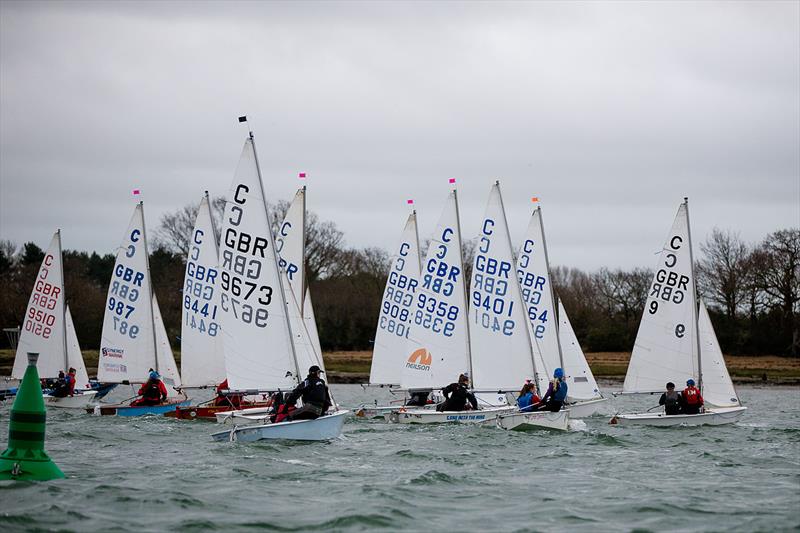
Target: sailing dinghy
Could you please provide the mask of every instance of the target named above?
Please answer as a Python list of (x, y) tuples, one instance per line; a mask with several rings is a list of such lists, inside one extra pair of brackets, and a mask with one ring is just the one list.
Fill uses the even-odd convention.
[(136, 416), (151, 414), (163, 414), (180, 406), (188, 406), (190, 402), (186, 396), (176, 390), (181, 384), (180, 378), (155, 295), (152, 288), (143, 207), (143, 202), (139, 202), (136, 206), (121, 246), (118, 250), (107, 298), (102, 332), (98, 379), (103, 382), (139, 384), (147, 382), (150, 371), (154, 370), (160, 374), (167, 388), (168, 398), (163, 404), (148, 406), (131, 406), (131, 402), (135, 397), (118, 404), (101, 404), (88, 411), (103, 415)]
[(615, 415), (609, 423), (624, 425), (675, 426), (720, 425), (736, 422), (746, 410), (739, 400), (727, 370), (714, 330), (703, 302), (697, 302), (688, 205), (688, 199), (683, 199), (659, 259), (649, 293), (624, 382), (622, 394), (662, 394), (667, 381), (681, 384), (694, 377), (705, 401), (704, 411), (698, 414), (666, 415), (663, 411)]
[[(220, 317), (229, 387), (233, 391), (255, 391), (264, 392), (291, 391), (303, 378), (300, 361), (312, 361), (321, 366), (314, 352), (305, 327), (292, 329), (293, 324), (304, 323), (296, 298), (289, 287), (286, 271), (280, 267), (268, 215), (260, 169), (251, 132), (246, 142), (227, 198), (220, 249), (219, 279), (220, 297)], [(339, 436), (348, 410), (338, 410), (315, 419), (273, 423), (263, 416), (255, 423), (212, 434), (213, 440), (247, 442), (266, 439), (329, 440)]]
[(66, 302), (60, 229), (53, 236), (37, 275), (25, 314), (24, 324), (21, 330), (12, 373), (13, 378), (22, 379), (27, 365), (27, 353), (38, 353), (37, 369), (41, 378), (57, 378), (60, 370), (67, 373), (70, 367), (75, 369), (74, 394), (59, 398), (45, 393), (44, 399), (47, 406), (62, 408), (85, 408), (98, 392), (91, 389), (69, 307)]
[[(419, 241), (415, 209), (408, 217), (401, 236), (400, 242), (391, 261), (391, 266), (383, 295), (375, 336), (369, 382), (369, 386), (378, 387), (396, 387), (400, 384), (403, 368), (408, 358), (408, 338), (416, 308), (415, 301), (416, 290), (420, 277)], [(375, 405), (363, 404), (355, 413), (356, 417), (373, 418), (383, 418), (385, 414), (398, 409), (398, 405), (378, 406), (376, 400)], [(422, 390), (427, 394), (429, 390)]]
[(532, 341), (542, 356), (544, 367), (539, 369), (539, 385), (541, 391), (547, 390), (549, 378), (557, 367), (563, 368), (569, 393), (566, 403), (570, 410), (570, 417), (574, 419), (591, 416), (608, 401), (600, 392), (569, 321), (565, 308), (560, 300), (556, 310), (556, 296), (553, 287), (541, 205), (533, 211), (518, 257), (517, 272), (531, 324)]
[[(207, 191), (200, 203), (191, 237), (183, 290), (181, 345), (181, 376), (184, 389), (215, 387), (226, 379), (222, 337), (219, 321), (219, 293), (216, 287), (218, 280), (218, 249), (216, 232)], [(177, 407), (172, 411), (167, 412), (164, 416), (190, 420), (214, 420), (216, 413), (243, 407), (264, 407), (268, 405), (267, 401), (230, 400), (220, 405), (216, 397), (208, 401), (194, 406)]]

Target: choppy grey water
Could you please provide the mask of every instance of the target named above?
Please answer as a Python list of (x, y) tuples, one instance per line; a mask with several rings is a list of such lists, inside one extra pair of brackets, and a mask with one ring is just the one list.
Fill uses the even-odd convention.
[[(180, 421), (159, 417), (128, 418), (100, 417), (57, 410), (48, 411), (47, 450), (68, 477), (45, 483), (0, 482), (0, 525), (3, 531), (30, 530), (88, 531), (245, 530), (427, 530), (576, 531), (637, 530), (771, 531), (800, 529), (800, 393), (799, 389), (740, 387), (739, 392), (749, 410), (739, 423), (730, 426), (691, 428), (622, 428), (607, 425), (607, 417), (587, 419), (585, 429), (563, 433), (540, 431), (521, 433), (465, 425), (406, 426), (352, 419), (345, 424), (343, 438), (330, 443), (213, 443), (208, 435), (217, 427), (212, 423)], [(332, 387), (340, 404), (354, 406), (377, 397), (389, 398), (387, 391), (344, 385)], [(613, 410), (652, 406), (654, 398), (615, 398)], [(0, 408), (0, 446), (5, 447), (10, 406)]]

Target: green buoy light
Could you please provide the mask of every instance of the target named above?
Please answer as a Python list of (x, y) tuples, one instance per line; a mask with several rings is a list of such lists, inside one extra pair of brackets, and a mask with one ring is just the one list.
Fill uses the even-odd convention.
[(64, 474), (46, 453), (44, 449), (46, 413), (42, 390), (36, 365), (39, 353), (28, 353), (28, 364), (10, 413), (8, 448), (0, 456), (0, 480), (20, 480), (41, 481), (64, 478)]

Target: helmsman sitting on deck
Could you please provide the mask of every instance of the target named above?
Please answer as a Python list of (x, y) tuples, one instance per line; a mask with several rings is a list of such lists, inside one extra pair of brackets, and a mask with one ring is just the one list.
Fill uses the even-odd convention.
[(666, 385), (666, 392), (662, 394), (659, 400), (659, 404), (664, 406), (666, 415), (677, 415), (681, 413), (681, 400), (682, 402), (681, 394), (675, 390), (675, 384), (669, 381)]
[(437, 406), (437, 411), (462, 411), (467, 409), (471, 406), (472, 409), (477, 410), (478, 408), (476, 397), (469, 390), (469, 377), (465, 374), (460, 374), (457, 383), (453, 383), (441, 390), (446, 399), (445, 401)]
[(543, 411), (558, 412), (562, 407), (567, 398), (568, 388), (564, 375), (563, 369), (556, 368), (553, 375), (554, 379), (550, 383), (547, 391), (540, 401), (531, 408), (532, 411)]
[(162, 380), (161, 382), (160, 375), (155, 371), (150, 371), (149, 378), (140, 388), (138, 393), (141, 397), (131, 402), (130, 406), (148, 406), (159, 405), (167, 400), (168, 392)]
[(324, 380), (320, 378), (319, 374), (325, 372), (315, 365), (309, 368), (309, 372), (307, 378), (298, 385), (292, 392), (286, 400), (286, 410), (295, 405), (298, 398), (302, 398), (304, 406), (291, 412), (288, 417), (289, 420), (313, 420), (323, 415), (332, 404), (328, 388)]

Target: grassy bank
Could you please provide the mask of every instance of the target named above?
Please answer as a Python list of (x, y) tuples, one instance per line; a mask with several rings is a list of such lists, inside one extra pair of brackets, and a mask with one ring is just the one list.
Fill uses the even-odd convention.
[[(726, 356), (726, 362), (730, 373), (734, 381), (742, 383), (763, 382), (800, 384), (800, 358), (792, 358), (773, 356)], [(328, 370), (332, 382), (364, 382), (368, 380), (372, 353), (367, 351), (346, 351), (324, 353), (325, 366)], [(610, 379), (623, 379), (631, 354), (623, 352), (586, 353), (590, 366), (596, 377)], [(9, 376), (13, 365), (14, 353), (10, 350), (0, 350), (0, 376)], [(83, 355), (90, 375), (93, 375), (97, 365), (99, 353), (97, 350), (84, 350)], [(180, 352), (175, 351), (176, 360), (180, 363)]]

